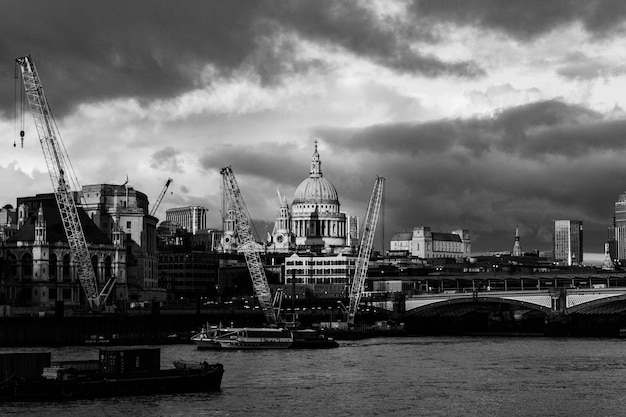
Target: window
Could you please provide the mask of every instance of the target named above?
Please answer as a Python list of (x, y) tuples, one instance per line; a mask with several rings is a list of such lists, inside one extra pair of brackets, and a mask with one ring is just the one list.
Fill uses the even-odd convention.
[(131, 227), (131, 221), (127, 221), (126, 226), (127, 229), (130, 229)]
[(57, 275), (57, 258), (56, 254), (52, 253), (51, 255), (50, 253), (49, 264), (49, 279), (51, 280), (55, 280)]
[(66, 254), (63, 258), (62, 273), (62, 277), (63, 281), (70, 281), (70, 255)]
[(33, 259), (31, 254), (29, 253), (25, 253), (22, 257), (22, 275), (24, 279), (32, 279), (33, 277)]

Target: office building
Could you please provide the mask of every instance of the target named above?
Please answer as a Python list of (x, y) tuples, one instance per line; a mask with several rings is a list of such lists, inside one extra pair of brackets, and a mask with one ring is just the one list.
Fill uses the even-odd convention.
[(183, 207), (170, 209), (166, 210), (166, 221), (176, 222), (177, 223), (188, 232), (195, 235), (200, 230), (207, 228), (206, 215), (208, 211), (205, 207), (197, 206), (190, 206), (188, 207)]
[(614, 240), (614, 252), (612, 255), (617, 259), (626, 259), (626, 192), (618, 196), (618, 201), (615, 202), (615, 212), (613, 228), (614, 232), (613, 236), (609, 236), (609, 241)]
[(554, 229), (553, 248), (554, 260), (569, 266), (582, 264), (583, 260), (583, 222), (580, 220), (554, 220)]

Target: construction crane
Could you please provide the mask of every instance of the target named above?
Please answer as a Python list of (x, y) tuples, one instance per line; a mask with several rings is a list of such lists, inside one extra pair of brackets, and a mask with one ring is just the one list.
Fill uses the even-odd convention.
[(255, 294), (264, 313), (269, 324), (274, 326), (277, 322), (276, 313), (272, 304), (272, 299), (269, 284), (261, 260), (259, 252), (257, 248), (257, 243), (252, 234), (251, 226), (252, 222), (238, 185), (232, 170), (229, 166), (220, 170), (222, 176), (224, 193), (229, 201), (236, 218), (236, 228), (240, 243), (239, 249), (243, 251), (253, 284)]
[(91, 310), (98, 311), (103, 307), (116, 281), (115, 277), (111, 278), (100, 292), (98, 292), (96, 277), (89, 253), (88, 248), (72, 192), (67, 183), (68, 167), (69, 158), (59, 144), (57, 128), (43, 90), (42, 85), (31, 56), (17, 57), (16, 62), (20, 69), (27, 99), (29, 103), (52, 184), (57, 204), (72, 255), (77, 266), (77, 274)]
[(353, 279), (350, 291), (349, 300), (349, 305), (347, 311), (348, 316), (347, 321), (349, 327), (353, 327), (355, 322), (355, 318), (362, 294), (369, 264), (378, 218), (382, 203), (384, 186), (384, 177), (378, 176), (376, 180), (367, 210), (363, 226), (363, 231)]
[(155, 203), (150, 213), (151, 216), (155, 216), (155, 215), (162, 200), (169, 186), (173, 180), (170, 178), (168, 178), (163, 189), (162, 190)]

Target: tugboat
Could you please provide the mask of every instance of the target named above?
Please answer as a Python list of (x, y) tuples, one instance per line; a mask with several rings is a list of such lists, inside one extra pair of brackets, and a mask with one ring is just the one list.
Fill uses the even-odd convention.
[(100, 350), (98, 360), (59, 362), (51, 362), (51, 352), (12, 353), (0, 354), (0, 400), (28, 400), (39, 401), (138, 395), (220, 391), (224, 369), (222, 364), (202, 362), (196, 364), (176, 362), (173, 369), (160, 369), (160, 348), (113, 348)]

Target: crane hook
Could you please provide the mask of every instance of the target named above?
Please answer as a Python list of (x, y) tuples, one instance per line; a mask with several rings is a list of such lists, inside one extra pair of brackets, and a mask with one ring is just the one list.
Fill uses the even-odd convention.
[[(20, 133), (21, 144), (21, 148), (23, 148), (24, 138), (25, 134), (24, 130), (21, 130)], [(14, 145), (15, 147), (15, 144)]]

